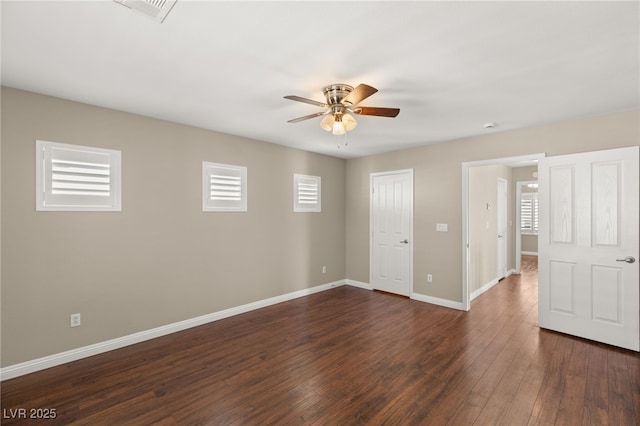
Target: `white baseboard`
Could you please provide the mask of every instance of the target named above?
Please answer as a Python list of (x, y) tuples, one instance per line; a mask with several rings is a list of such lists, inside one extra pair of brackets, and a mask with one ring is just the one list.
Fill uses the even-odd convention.
[(413, 300), (432, 304), (458, 310), (466, 310), (462, 302), (458, 302), (449, 300), (425, 295), (417, 293), (412, 293), (410, 297)]
[(538, 252), (523, 251), (522, 250), (521, 255), (527, 255), (538, 256)]
[[(462, 303), (449, 300), (424, 295), (416, 293), (412, 293), (410, 296), (410, 299), (427, 303), (429, 303), (449, 308), (460, 310), (465, 310)], [(368, 290), (373, 290), (372, 285), (368, 283), (357, 281), (349, 279), (346, 279), (346, 285), (348, 285)]]
[(369, 290), (373, 290), (373, 287), (368, 283), (358, 281), (349, 279), (346, 279), (344, 284), (360, 288)]
[(499, 280), (498, 279), (494, 279), (492, 280), (473, 292), (472, 292), (470, 296), (470, 300), (474, 300), (474, 299), (482, 294), (487, 291), (499, 282)]
[(334, 288), (346, 284), (346, 280), (340, 280), (334, 282), (285, 294), (212, 313), (125, 336), (110, 340), (47, 356), (33, 360), (5, 367), (0, 369), (0, 381), (6, 380), (52, 367), (109, 351), (138, 343), (226, 318), (272, 305)]
[[(482, 286), (482, 287), (471, 293), (470, 297), (470, 301), (474, 299), (482, 294), (487, 291), (499, 282), (501, 280), (495, 279), (494, 279), (489, 282)], [(514, 269), (510, 269), (512, 270), (508, 270), (504, 278), (506, 278), (514, 274), (516, 274), (516, 270)]]

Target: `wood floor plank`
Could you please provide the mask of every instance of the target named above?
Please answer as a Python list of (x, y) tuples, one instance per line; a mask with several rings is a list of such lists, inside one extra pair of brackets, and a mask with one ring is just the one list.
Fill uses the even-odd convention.
[(555, 424), (558, 413), (560, 401), (564, 390), (565, 380), (568, 370), (573, 346), (571, 341), (565, 341), (561, 340), (557, 345), (554, 354), (549, 354), (551, 357), (545, 367), (541, 389), (537, 397), (532, 410), (532, 424)]
[(471, 311), (463, 312), (386, 294), (345, 286), (272, 306), (7, 381), (1, 386), (2, 425), (31, 425), (31, 421), (6, 415), (20, 408), (56, 408), (57, 418), (46, 421), (47, 425), (359, 425), (510, 425), (591, 424), (624, 426), (640, 424), (640, 354), (537, 328), (537, 292), (536, 257), (524, 256), (521, 275), (511, 275), (473, 301)]
[(561, 425), (573, 425), (583, 417), (586, 389), (588, 359), (591, 343), (576, 338), (573, 342), (572, 355), (568, 367), (564, 382), (562, 396), (559, 402), (556, 424)]
[(539, 330), (531, 339), (529, 343), (535, 347), (535, 351), (529, 363), (517, 389), (514, 398), (504, 412), (498, 424), (505, 425), (524, 425), (529, 423), (535, 402), (540, 392), (544, 378), (544, 373), (548, 360), (541, 348), (547, 348), (552, 353), (556, 343), (560, 339), (557, 334)]
[(621, 350), (613, 350), (608, 352), (609, 406), (608, 416), (610, 424), (614, 425), (621, 424), (625, 425), (630, 424), (640, 424), (640, 419), (636, 419), (635, 413), (639, 410), (634, 405), (633, 392), (632, 388), (636, 381), (629, 376), (629, 371), (625, 351)]
[(585, 401), (583, 409), (582, 420), (582, 425), (604, 425), (608, 423), (608, 414), (609, 397), (607, 353), (607, 348), (599, 345), (593, 345), (589, 354), (585, 390)]
[[(522, 343), (517, 351), (504, 367), (499, 381), (493, 386), (487, 385), (484, 391), (489, 394), (486, 403), (476, 419), (474, 423), (481, 424), (498, 424), (506, 418), (508, 423), (512, 423), (515, 416), (520, 413), (516, 411), (512, 412), (507, 416), (506, 414), (511, 407), (518, 408), (514, 403), (518, 395), (518, 392), (524, 380), (537, 346), (537, 340), (534, 334), (537, 334), (537, 330), (530, 328), (530, 330), (524, 330), (522, 336), (523, 336)], [(520, 417), (528, 417), (529, 412)]]
[(625, 352), (624, 354), (628, 364), (628, 375), (630, 379), (631, 389), (632, 404), (634, 408), (635, 419), (640, 423), (640, 357), (635, 356), (632, 352)]

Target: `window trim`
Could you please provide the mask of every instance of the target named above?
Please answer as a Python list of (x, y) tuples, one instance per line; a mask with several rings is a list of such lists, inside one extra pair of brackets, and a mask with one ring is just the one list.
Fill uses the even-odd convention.
[[(247, 167), (243, 166), (209, 162), (203, 161), (202, 166), (202, 212), (247, 212)], [(233, 177), (232, 174), (237, 174), (239, 182), (239, 199), (235, 200), (231, 199), (227, 200), (211, 200), (211, 184), (212, 170), (216, 170), (220, 177)]]
[[(300, 174), (293, 174), (293, 212), (322, 212), (321, 203), (322, 198), (321, 181), (321, 176), (315, 176)], [(299, 186), (301, 185), (303, 180), (312, 181), (309, 185), (315, 185), (317, 189), (317, 199), (316, 203), (309, 203), (305, 206), (300, 200), (300, 190)]]
[[(36, 140), (35, 160), (36, 164), (36, 211), (122, 211), (121, 188), (121, 151), (117, 150), (40, 140)], [(49, 156), (54, 163), (53, 153), (55, 149), (84, 152), (90, 155), (95, 154), (108, 156), (108, 161), (109, 175), (109, 197), (102, 200), (109, 203), (91, 204), (91, 200), (98, 200), (90, 195), (72, 194), (53, 194), (53, 166), (46, 163)], [(77, 195), (77, 203), (69, 201)], [(72, 161), (66, 160), (67, 164)]]

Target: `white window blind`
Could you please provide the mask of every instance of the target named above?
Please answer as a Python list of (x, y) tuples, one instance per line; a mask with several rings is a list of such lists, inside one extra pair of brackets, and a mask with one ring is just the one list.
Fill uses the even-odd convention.
[(521, 232), (525, 234), (538, 234), (538, 192), (523, 192), (521, 195)]
[(203, 211), (234, 211), (247, 212), (247, 198), (246, 194), (247, 182), (247, 167), (213, 163), (203, 162)]
[(321, 212), (321, 177), (317, 176), (310, 176), (298, 174), (294, 174), (294, 212)]
[(43, 141), (36, 141), (36, 210), (41, 211), (121, 211), (121, 152), (113, 150)]

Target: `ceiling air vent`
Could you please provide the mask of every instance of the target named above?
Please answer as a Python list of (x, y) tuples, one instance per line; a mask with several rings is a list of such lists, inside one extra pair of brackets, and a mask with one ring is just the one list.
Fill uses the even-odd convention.
[(131, 9), (142, 13), (152, 18), (161, 23), (162, 23), (177, 1), (178, 0), (115, 0), (113, 1)]

